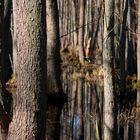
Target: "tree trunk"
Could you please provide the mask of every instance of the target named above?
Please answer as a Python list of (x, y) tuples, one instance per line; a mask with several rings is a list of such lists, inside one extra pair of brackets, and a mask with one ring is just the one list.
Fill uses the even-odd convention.
[(12, 6), (12, 0), (4, 0), (4, 24), (3, 26), (4, 32), (3, 36), (4, 40), (3, 57), (3, 61), (2, 65), (3, 69), (3, 76), (2, 74), (4, 82), (7, 82), (10, 78), (12, 74), (12, 67), (11, 63), (12, 57), (12, 41), (11, 28), (12, 30), (11, 25), (11, 18), (12, 8), (11, 10)]
[(118, 69), (119, 55), (119, 47), (120, 43), (119, 45), (120, 39), (120, 32), (121, 22), (120, 15), (121, 17), (120, 12), (120, 10), (121, 0), (115, 0), (115, 12), (116, 14), (114, 18), (115, 21), (114, 21), (116, 24), (116, 28), (114, 28), (114, 32), (116, 35), (114, 39), (115, 49), (115, 65), (114, 63), (116, 69), (117, 67)]
[(128, 75), (132, 75), (136, 73), (136, 40), (137, 40), (134, 34), (132, 33), (135, 32), (136, 32), (137, 25), (136, 24), (138, 23), (136, 23), (138, 19), (136, 17), (137, 13), (135, 12), (136, 10), (135, 0), (129, 0), (128, 5), (129, 9), (128, 7), (128, 15), (126, 16), (128, 16), (127, 20), (128, 18), (127, 23), (129, 25), (127, 25), (130, 30), (131, 28), (131, 31), (128, 31), (128, 36), (127, 34), (128, 38), (127, 36), (128, 43), (127, 56), (127, 68), (126, 70)]
[(0, 12), (1, 10), (0, 15), (0, 140), (6, 140), (8, 132), (9, 121), (6, 115), (5, 110), (4, 110), (2, 105), (3, 101), (1, 100), (3, 100), (2, 95), (2, 67), (3, 53), (2, 55), (3, 51), (4, 44), (3, 39), (3, 31), (4, 15), (4, 4), (3, 0), (0, 0)]
[[(137, 52), (137, 80), (140, 81), (140, 37), (138, 34)], [(140, 138), (140, 121), (138, 120), (136, 120), (136, 140), (139, 140)], [(137, 106), (139, 109), (140, 105), (140, 89), (138, 89), (137, 94)], [(140, 23), (140, 15), (138, 15), (138, 33), (140, 33), (140, 25), (139, 27)], [(138, 12), (140, 12), (140, 3), (138, 0)]]
[(46, 116), (46, 60), (46, 48), (46, 34), (45, 29), (46, 25), (45, 20), (45, 1), (41, 0), (37, 0), (31, 1), (26, 0), (22, 1), (18, 0), (13, 2), (14, 22), (15, 22), (14, 27), (14, 33), (16, 37), (17, 56), (17, 91), (15, 95), (13, 95), (13, 119), (11, 123), (10, 123), (8, 135), (8, 140), (45, 140)]
[(122, 13), (123, 19), (121, 27), (120, 42), (119, 52), (119, 56), (120, 62), (119, 60), (120, 64), (120, 93), (122, 97), (125, 97), (126, 93), (126, 80), (125, 82), (126, 78), (126, 74), (125, 69), (126, 71), (125, 63), (126, 65), (125, 61), (125, 57), (126, 43), (126, 29), (125, 31), (126, 27), (127, 14), (128, 10), (128, 0), (125, 0), (124, 3), (124, 7), (122, 7), (123, 11)]
[(84, 138), (84, 131), (83, 127), (84, 129), (83, 124), (83, 89), (84, 81), (83, 77), (79, 77), (78, 81), (78, 85), (77, 89), (78, 87), (77, 92), (77, 106), (78, 120), (78, 129), (77, 134), (78, 132), (78, 138), (79, 140), (83, 140)]
[(79, 40), (78, 44), (79, 50), (78, 48), (79, 54), (79, 60), (82, 65), (84, 62), (84, 55), (85, 57), (84, 50), (84, 18), (85, 20), (84, 15), (85, 11), (84, 13), (85, 8), (84, 5), (84, 0), (81, 0), (79, 1), (80, 5), (79, 20)]
[(113, 60), (114, 34), (113, 27), (114, 29), (114, 1), (110, 0), (105, 0), (105, 7), (104, 24), (104, 39), (103, 58), (104, 77), (104, 115), (104, 122), (103, 126), (104, 131), (103, 135), (104, 140), (115, 140), (115, 132), (116, 134), (115, 127), (116, 127), (115, 124), (116, 115), (115, 112), (115, 102), (114, 98), (115, 94), (113, 76)]
[[(0, 103), (0, 140), (6, 140), (7, 139), (8, 131), (9, 124), (10, 122), (8, 118), (6, 112), (5, 114), (5, 110), (4, 110), (2, 105)], [(2, 90), (1, 91), (2, 93)]]
[(58, 13), (57, 0), (47, 0), (46, 2), (47, 20), (47, 79), (48, 97), (47, 118), (47, 123), (46, 128), (47, 126), (46, 136), (47, 140), (59, 140), (60, 134), (60, 120), (61, 110), (63, 106), (64, 102), (64, 94), (63, 94), (61, 82), (60, 77), (61, 72), (60, 65), (60, 60), (61, 62), (60, 55), (60, 49), (59, 30), (59, 22)]

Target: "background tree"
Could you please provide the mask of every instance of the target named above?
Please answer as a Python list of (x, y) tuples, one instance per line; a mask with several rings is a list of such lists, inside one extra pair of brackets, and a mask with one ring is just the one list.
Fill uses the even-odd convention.
[(12, 35), (11, 31), (12, 33), (11, 21), (12, 5), (12, 0), (4, 0), (4, 27), (3, 25), (4, 31), (4, 41), (3, 56), (3, 72), (4, 70), (3, 74), (3, 78), (4, 82), (6, 82), (11, 78), (12, 72), (12, 44), (13, 46), (12, 39)]
[(2, 86), (3, 88), (2, 72), (3, 55), (4, 43), (4, 29), (3, 31), (4, 23), (4, 1), (2, 0), (0, 2), (0, 12), (1, 10), (0, 15), (0, 139), (2, 140), (6, 140), (8, 132), (8, 128), (9, 122), (8, 118), (4, 109), (3, 102), (3, 91)]
[[(140, 80), (140, 33), (139, 35), (140, 31), (140, 13), (139, 15), (140, 9), (140, 3), (138, 0), (138, 36), (137, 51), (137, 78), (139, 82)], [(140, 137), (140, 123), (138, 120), (136, 123), (136, 140), (138, 140)], [(139, 109), (140, 103), (140, 89), (138, 89), (137, 94), (137, 106)]]
[(47, 35), (47, 88), (48, 96), (47, 115), (46, 134), (47, 140), (55, 140), (59, 139), (60, 131), (60, 118), (61, 112), (64, 102), (65, 96), (63, 93), (60, 77), (61, 72), (60, 65), (61, 60), (60, 57), (60, 48), (59, 29), (59, 22), (58, 9), (57, 0), (47, 0), (46, 3), (46, 11)]
[(84, 29), (85, 23), (85, 17), (84, 19), (85, 15), (85, 3), (86, 5), (85, 0), (80, 0), (79, 3), (80, 7), (79, 5), (80, 12), (79, 10), (79, 33), (78, 31), (79, 35), (78, 33), (79, 41), (78, 39), (79, 50), (78, 48), (79, 54), (79, 59), (82, 65), (84, 62), (85, 57), (84, 48), (84, 33), (85, 27)]
[(120, 62), (119, 60), (120, 64), (120, 91), (123, 97), (124, 95), (125, 97), (126, 92), (125, 94), (126, 90), (126, 82), (125, 84), (126, 80), (126, 64), (125, 66), (126, 62), (125, 60), (126, 56), (126, 52), (125, 54), (126, 46), (126, 30), (125, 32), (127, 18), (128, 6), (128, 0), (125, 0), (122, 4), (121, 2), (122, 10), (122, 14), (121, 12), (122, 16), (121, 14), (122, 21), (120, 37), (120, 41), (119, 46), (120, 44), (119, 49), (119, 56)]
[(106, 0), (105, 3), (105, 7), (104, 24), (104, 40), (103, 55), (103, 59), (104, 77), (104, 115), (104, 134), (103, 136), (104, 140), (108, 140), (108, 139), (112, 140), (116, 138), (116, 134), (115, 136), (116, 130), (115, 131), (116, 123), (116, 115), (115, 108), (116, 110), (115, 97), (114, 79), (113, 74), (114, 71), (113, 66), (114, 66), (113, 63), (114, 55), (113, 57), (114, 43), (114, 1), (108, 0)]

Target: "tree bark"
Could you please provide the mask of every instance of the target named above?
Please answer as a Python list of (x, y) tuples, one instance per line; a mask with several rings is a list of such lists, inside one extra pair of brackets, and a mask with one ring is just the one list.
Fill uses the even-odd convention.
[(3, 29), (4, 24), (3, 26), (4, 20), (4, 1), (2, 0), (0, 0), (0, 12), (1, 10), (0, 15), (0, 140), (6, 140), (8, 132), (9, 121), (5, 111), (2, 105), (3, 101), (2, 94), (2, 81), (3, 83), (2, 76), (2, 68), (3, 54), (3, 50), (4, 44), (3, 39), (4, 35), (3, 37), (4, 34)]
[(84, 78), (83, 77), (79, 77), (78, 81), (78, 85), (77, 89), (78, 87), (77, 92), (77, 106), (78, 120), (78, 129), (77, 134), (78, 132), (78, 138), (76, 138), (80, 140), (84, 139), (84, 134), (83, 119), (83, 92)]
[(45, 1), (41, 0), (37, 0), (31, 1), (25, 0), (23, 1), (17, 0), (13, 2), (14, 21), (15, 23), (14, 29), (14, 33), (16, 37), (17, 57), (17, 91), (15, 95), (13, 95), (13, 119), (11, 123), (10, 123), (8, 135), (8, 140), (45, 140), (46, 116), (46, 60), (46, 46), (46, 37), (45, 26), (46, 28), (45, 17), (46, 13), (45, 8)]
[[(10, 121), (9, 118), (8, 119), (6, 112), (5, 114), (5, 110), (4, 110), (2, 105), (0, 103), (0, 140), (6, 140), (7, 138), (8, 133), (8, 129)], [(2, 93), (2, 90), (1, 91)]]
[(4, 32), (3, 37), (4, 41), (3, 54), (3, 61), (2, 65), (3, 69), (3, 73), (2, 75), (4, 82), (7, 82), (10, 78), (12, 74), (12, 66), (11, 62), (12, 58), (12, 41), (11, 28), (12, 30), (11, 25), (11, 21), (12, 5), (12, 0), (4, 0), (4, 23), (3, 28)]
[(79, 49), (78, 47), (79, 55), (79, 60), (81, 64), (84, 64), (84, 59), (85, 55), (84, 50), (84, 23), (85, 17), (84, 19), (85, 13), (84, 0), (81, 0), (79, 1), (80, 5), (79, 20), (79, 35), (78, 33), (79, 38), (78, 45)]
[[(140, 81), (140, 36), (138, 35), (137, 50), (137, 80)], [(138, 120), (136, 120), (136, 135), (135, 133), (136, 138), (134, 139), (139, 140), (140, 136), (140, 121)], [(140, 105), (140, 89), (138, 89), (137, 94), (137, 106), (139, 109)], [(138, 29), (138, 33), (140, 33), (140, 25), (139, 27), (140, 23), (140, 15), (138, 14)], [(140, 10), (140, 3), (138, 0), (138, 12), (139, 14)]]
[(110, 0), (105, 0), (105, 7), (104, 24), (104, 39), (103, 58), (104, 77), (104, 115), (104, 119), (103, 130), (104, 128), (103, 136), (104, 140), (115, 140), (116, 137), (115, 136), (116, 131), (115, 130), (116, 125), (115, 122), (116, 117), (115, 110), (115, 98), (114, 100), (115, 94), (114, 86), (113, 71), (113, 58), (114, 40), (114, 5), (114, 1)]
[(126, 78), (126, 71), (125, 73), (126, 68), (125, 65), (126, 67), (125, 63), (126, 65), (125, 61), (126, 63), (125, 59), (126, 55), (125, 56), (126, 44), (126, 29), (125, 31), (126, 27), (127, 14), (128, 10), (128, 0), (125, 0), (124, 3), (124, 7), (122, 7), (123, 9), (123, 13), (122, 11), (123, 17), (123, 19), (121, 27), (120, 42), (119, 41), (120, 45), (119, 52), (119, 56), (120, 62), (119, 60), (120, 64), (120, 93), (122, 97), (125, 97), (126, 93), (126, 80), (125, 82)]
[(59, 22), (58, 11), (57, 0), (47, 0), (46, 3), (46, 8), (47, 16), (46, 20), (47, 26), (47, 79), (48, 97), (47, 116), (47, 122), (46, 126), (47, 128), (46, 135), (46, 139), (49, 140), (59, 140), (60, 138), (60, 120), (61, 110), (63, 106), (64, 102), (64, 94), (63, 94), (61, 82), (60, 77), (61, 73), (60, 64), (61, 61), (60, 56), (60, 49), (59, 30)]

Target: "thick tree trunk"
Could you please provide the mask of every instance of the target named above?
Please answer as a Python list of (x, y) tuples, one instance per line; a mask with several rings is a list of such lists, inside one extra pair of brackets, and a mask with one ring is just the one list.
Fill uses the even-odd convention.
[(104, 24), (104, 39), (105, 39), (103, 51), (103, 59), (104, 77), (104, 115), (104, 122), (103, 126), (104, 131), (103, 136), (104, 140), (115, 140), (115, 132), (116, 134), (115, 128), (116, 126), (115, 121), (116, 117), (115, 110), (115, 102), (114, 98), (115, 94), (113, 76), (113, 60), (114, 34), (113, 27), (114, 29), (114, 1), (110, 0), (105, 0), (105, 7)]
[(13, 119), (11, 123), (10, 123), (8, 135), (8, 140), (45, 140), (46, 116), (46, 77), (46, 60), (46, 52), (46, 38), (45, 25), (46, 27), (45, 18), (45, 1), (41, 0), (27, 1), (29, 0), (20, 1), (22, 0), (13, 1), (14, 22), (16, 23), (14, 27), (14, 33), (16, 37), (17, 56), (17, 91), (15, 95), (13, 95)]
[(62, 88), (60, 77), (61, 72), (60, 65), (60, 60), (61, 62), (60, 55), (60, 49), (59, 30), (59, 22), (58, 13), (57, 0), (47, 0), (46, 2), (47, 20), (47, 79), (48, 97), (47, 118), (47, 122), (46, 127), (47, 125), (46, 138), (48, 140), (59, 140), (60, 132), (60, 119), (61, 111), (64, 101), (64, 97), (63, 93)]

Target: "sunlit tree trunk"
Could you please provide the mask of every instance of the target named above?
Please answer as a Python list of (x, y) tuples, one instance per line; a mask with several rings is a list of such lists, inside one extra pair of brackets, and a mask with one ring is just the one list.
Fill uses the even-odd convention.
[[(16, 33), (14, 33), (14, 28), (16, 28), (16, 21), (15, 23), (16, 19), (15, 20), (16, 16), (15, 14), (17, 13), (13, 12), (12, 14), (13, 26), (13, 32), (12, 36), (13, 44), (13, 50), (12, 48), (13, 53), (12, 51), (13, 57), (13, 78), (16, 78), (17, 74), (16, 69), (17, 71), (17, 49), (16, 40), (17, 36), (16, 38)], [(14, 1), (12, 4), (13, 7), (14, 3)]]
[(104, 25), (104, 42), (103, 55), (103, 59), (104, 77), (104, 115), (104, 121), (103, 128), (104, 130), (103, 135), (103, 139), (106, 140), (115, 140), (116, 137), (115, 136), (116, 131), (115, 130), (115, 121), (116, 117), (115, 110), (115, 96), (113, 71), (113, 58), (114, 40), (114, 5), (114, 1), (110, 0), (105, 0), (105, 6)]
[(79, 60), (81, 63), (82, 65), (84, 62), (84, 56), (85, 58), (84, 54), (85, 56), (84, 51), (84, 25), (85, 21), (84, 23), (85, 17), (84, 19), (85, 12), (84, 14), (85, 8), (84, 4), (85, 4), (84, 0), (80, 0), (79, 2), (80, 6), (79, 19), (79, 32), (78, 36), (79, 36), (78, 44), (79, 50), (78, 48), (79, 54)]
[(47, 123), (46, 127), (47, 127), (46, 135), (46, 139), (49, 140), (59, 140), (60, 134), (60, 120), (61, 110), (63, 106), (64, 102), (64, 94), (63, 94), (61, 82), (60, 77), (61, 72), (60, 65), (60, 49), (59, 30), (59, 22), (58, 13), (57, 0), (46, 0), (46, 14), (47, 20), (46, 18), (47, 24), (47, 80), (48, 96), (47, 115)]
[(29, 0), (20, 1), (22, 0), (17, 0), (13, 2), (14, 22), (16, 23), (14, 27), (14, 32), (16, 37), (17, 57), (17, 92), (13, 96), (13, 118), (11, 123), (10, 123), (8, 135), (8, 140), (38, 140), (40, 139), (45, 140), (46, 116), (46, 60), (46, 30), (45, 32), (46, 25), (45, 20), (46, 16), (45, 15), (46, 11), (45, 6), (45, 1), (41, 0), (27, 1)]

